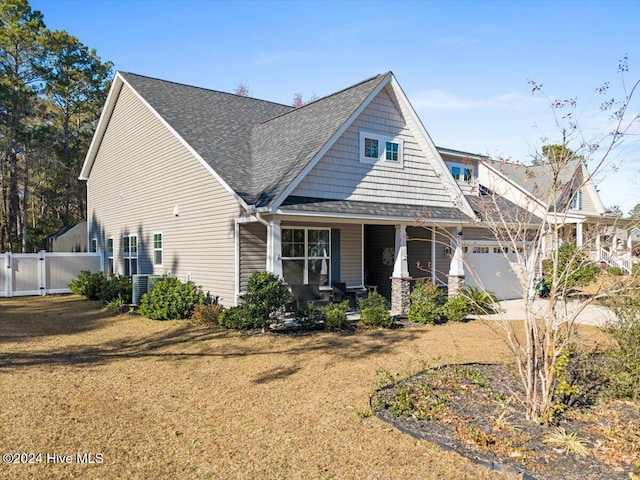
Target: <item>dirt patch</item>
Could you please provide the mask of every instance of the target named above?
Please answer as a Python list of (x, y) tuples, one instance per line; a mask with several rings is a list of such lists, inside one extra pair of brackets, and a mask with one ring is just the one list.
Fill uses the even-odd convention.
[(570, 410), (554, 428), (525, 421), (523, 406), (516, 399), (521, 392), (521, 387), (513, 371), (504, 365), (455, 365), (427, 371), (380, 390), (372, 399), (372, 406), (381, 418), (414, 437), (438, 442), (445, 448), (450, 448), (486, 467), (521, 474), (526, 478), (549, 480), (560, 478), (570, 480), (628, 479), (637, 474), (640, 463), (640, 409), (638, 405), (625, 402), (605, 402)]

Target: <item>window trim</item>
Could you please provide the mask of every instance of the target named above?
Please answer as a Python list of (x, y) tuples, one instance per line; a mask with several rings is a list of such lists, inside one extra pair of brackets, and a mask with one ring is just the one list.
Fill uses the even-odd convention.
[[(162, 267), (164, 263), (164, 237), (163, 232), (152, 232), (153, 240), (153, 267)], [(158, 234), (160, 237), (160, 246), (158, 249), (156, 246), (156, 237)], [(160, 252), (160, 263), (156, 263), (156, 252)]]
[[(329, 272), (327, 279), (327, 285), (320, 285), (320, 288), (329, 288), (331, 285), (333, 272), (331, 266), (331, 227), (297, 226), (281, 226), (281, 233), (285, 230), (304, 230), (304, 257), (287, 257), (282, 254), (282, 247), (283, 241), (281, 241), (281, 259), (283, 262), (287, 260), (304, 260), (304, 264), (303, 281), (305, 285), (309, 285), (309, 260), (326, 260)], [(326, 256), (309, 256), (309, 230), (322, 231), (328, 231), (328, 250)], [(282, 233), (280, 237), (283, 238)]]
[[(123, 235), (123, 244), (122, 248), (123, 254), (123, 271), (125, 275), (131, 276), (138, 273), (138, 263), (139, 243), (137, 234), (131, 234), (127, 235)], [(131, 239), (136, 238), (135, 245), (135, 255), (132, 255), (131, 248), (132, 244)], [(134, 273), (132, 267), (132, 260), (135, 260), (136, 267)], [(129, 268), (126, 268), (127, 263)]]
[[(474, 180), (474, 166), (470, 164), (458, 163), (447, 162), (449, 172), (454, 181), (455, 181), (460, 185), (471, 185)], [(453, 169), (455, 168), (459, 169), (458, 175), (460, 177), (456, 179)], [(468, 181), (465, 177), (465, 174), (468, 170), (469, 174), (469, 178)]]
[(108, 273), (113, 274), (115, 268), (114, 257), (114, 253), (115, 241), (113, 236), (107, 238), (107, 246), (106, 250), (107, 256), (107, 267)]
[[(398, 168), (403, 168), (404, 161), (403, 154), (403, 139), (398, 136), (391, 136), (362, 130), (359, 133), (359, 162), (365, 164), (387, 166)], [(378, 157), (373, 157), (367, 156), (365, 145), (367, 140), (374, 140), (378, 142)], [(398, 160), (388, 160), (387, 155), (388, 151), (387, 146), (388, 143), (394, 144), (398, 146), (397, 152)]]

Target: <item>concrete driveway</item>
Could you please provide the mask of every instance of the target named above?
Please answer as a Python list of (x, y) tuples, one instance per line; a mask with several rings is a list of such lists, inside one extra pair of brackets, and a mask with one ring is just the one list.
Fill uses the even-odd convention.
[[(608, 308), (597, 305), (589, 305), (577, 316), (577, 323), (601, 327), (617, 321), (615, 314)], [(499, 301), (500, 311), (494, 314), (477, 316), (478, 319), (495, 320), (521, 320), (525, 318), (525, 314), (524, 303), (522, 299)], [(535, 299), (533, 306), (533, 310), (536, 314), (536, 316), (543, 317), (548, 307), (548, 301), (544, 299)], [(579, 308), (581, 302), (577, 301), (570, 301), (567, 305), (568, 316)]]

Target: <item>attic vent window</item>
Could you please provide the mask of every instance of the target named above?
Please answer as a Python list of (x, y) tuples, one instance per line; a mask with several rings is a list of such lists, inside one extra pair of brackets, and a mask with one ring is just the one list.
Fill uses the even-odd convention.
[(383, 166), (392, 166), (398, 168), (402, 168), (403, 164), (403, 146), (402, 139), (389, 137), (382, 134), (360, 131), (360, 150), (359, 159), (360, 163), (372, 164)]

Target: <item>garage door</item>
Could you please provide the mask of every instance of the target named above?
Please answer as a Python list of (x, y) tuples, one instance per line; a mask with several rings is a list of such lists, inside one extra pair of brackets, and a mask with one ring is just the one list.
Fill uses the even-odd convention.
[(522, 287), (517, 273), (519, 269), (514, 251), (506, 249), (506, 258), (498, 245), (489, 243), (477, 244), (466, 244), (466, 284), (492, 291), (501, 300), (522, 298)]

